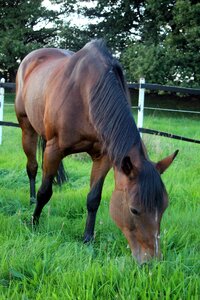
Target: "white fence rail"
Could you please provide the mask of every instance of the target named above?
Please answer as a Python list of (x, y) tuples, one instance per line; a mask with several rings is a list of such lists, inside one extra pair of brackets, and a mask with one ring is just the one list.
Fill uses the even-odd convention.
[[(4, 95), (5, 91), (4, 87), (0, 87), (0, 121), (3, 121), (3, 117), (4, 101)], [(2, 143), (2, 130), (3, 130), (2, 126), (0, 126), (0, 146)], [(0, 81), (2, 84), (5, 83), (5, 79), (3, 77)]]
[[(135, 89), (139, 88), (138, 105), (139, 106), (132, 106), (132, 108), (134, 108), (138, 109), (138, 114), (137, 127), (139, 128), (143, 128), (144, 112), (144, 110), (165, 111), (172, 112), (185, 113), (196, 114), (200, 114), (200, 111), (187, 110), (164, 108), (146, 107), (145, 104), (145, 87), (152, 90), (160, 90), (158, 89), (169, 91), (175, 92), (175, 91), (183, 93), (193, 94), (196, 95), (200, 95), (200, 90), (198, 89), (183, 88), (172, 86), (163, 86), (156, 84), (148, 84), (150, 83), (145, 84), (145, 80), (144, 78), (140, 78), (139, 85), (137, 84), (129, 84), (129, 88)], [(142, 138), (142, 130), (140, 134)]]

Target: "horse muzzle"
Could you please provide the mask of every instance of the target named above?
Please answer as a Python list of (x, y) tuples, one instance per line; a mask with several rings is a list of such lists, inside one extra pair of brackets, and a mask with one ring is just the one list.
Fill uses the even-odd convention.
[(160, 246), (158, 240), (153, 248), (145, 248), (139, 245), (136, 244), (138, 243), (135, 243), (131, 250), (132, 252), (132, 256), (135, 258), (139, 265), (141, 265), (148, 262), (153, 259), (158, 259), (158, 261), (161, 257)]

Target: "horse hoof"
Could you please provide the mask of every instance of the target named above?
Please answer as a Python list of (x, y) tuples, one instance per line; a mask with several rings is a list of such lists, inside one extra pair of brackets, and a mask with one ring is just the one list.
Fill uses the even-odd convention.
[(31, 197), (30, 200), (30, 205), (36, 204), (36, 198), (35, 197)]
[(39, 219), (34, 217), (33, 215), (31, 218), (31, 225), (34, 230), (39, 224)]

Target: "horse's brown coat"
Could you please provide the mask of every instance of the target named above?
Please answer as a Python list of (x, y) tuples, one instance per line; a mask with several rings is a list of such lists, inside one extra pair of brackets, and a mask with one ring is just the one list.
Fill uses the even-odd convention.
[[(35, 179), (37, 171), (36, 150), (38, 134), (47, 142), (44, 153), (43, 176), (42, 184), (37, 195), (37, 202), (32, 221), (37, 222), (43, 207), (49, 200), (52, 194), (52, 181), (63, 157), (72, 153), (83, 152), (88, 152), (93, 161), (90, 186), (87, 202), (88, 215), (86, 225), (84, 238), (86, 242), (93, 238), (96, 214), (101, 198), (101, 193), (104, 179), (110, 168), (114, 166), (115, 182), (115, 189), (112, 196), (110, 208), (111, 215), (126, 237), (133, 253), (140, 263), (155, 255), (159, 256), (158, 236), (160, 229), (160, 221), (167, 204), (167, 195), (156, 168), (162, 172), (172, 163), (175, 154), (155, 165), (149, 161), (145, 148), (140, 138), (129, 107), (127, 89), (121, 68), (100, 42), (96, 41), (88, 44), (77, 53), (56, 49), (42, 49), (31, 52), (22, 62), (17, 73), (17, 89), (15, 105), (17, 117), (22, 130), (22, 141), (24, 150), (27, 156), (27, 170), (30, 181), (31, 198), (35, 198)], [(155, 177), (152, 188), (145, 178), (151, 179), (150, 173)], [(158, 198), (160, 194), (161, 199), (150, 199), (151, 194)], [(146, 198), (148, 193), (150, 198), (148, 203)], [(142, 203), (141, 195), (145, 199)], [(144, 184), (144, 190), (140, 190)], [(152, 211), (149, 203), (153, 206)]]

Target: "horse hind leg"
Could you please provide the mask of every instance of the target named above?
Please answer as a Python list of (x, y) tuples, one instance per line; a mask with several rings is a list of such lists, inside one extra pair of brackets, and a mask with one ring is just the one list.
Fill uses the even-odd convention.
[[(61, 161), (58, 168), (56, 175), (53, 182), (59, 186), (60, 186), (66, 182), (68, 181), (68, 177), (67, 172), (66, 172), (62, 161)], [(40, 135), (39, 140), (39, 147), (42, 151), (42, 164), (43, 166), (44, 153), (46, 146), (46, 140), (42, 137)]]
[(62, 156), (56, 144), (52, 141), (48, 141), (46, 145), (44, 153), (43, 166), (43, 174), (42, 183), (38, 191), (37, 196), (37, 200), (35, 209), (33, 214), (32, 219), (33, 224), (37, 224), (39, 222), (39, 218), (43, 208), (51, 198), (53, 192), (52, 189), (53, 180), (58, 170), (62, 157)]
[(36, 198), (35, 181), (37, 173), (38, 165), (36, 158), (37, 146), (38, 135), (37, 134), (26, 117), (24, 117), (24, 118), (20, 120), (20, 125), (22, 129), (22, 142), (23, 148), (27, 158), (27, 161), (26, 168), (29, 179), (30, 189), (30, 204), (32, 204), (36, 203)]

